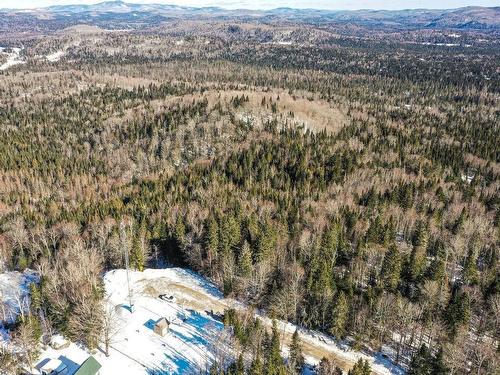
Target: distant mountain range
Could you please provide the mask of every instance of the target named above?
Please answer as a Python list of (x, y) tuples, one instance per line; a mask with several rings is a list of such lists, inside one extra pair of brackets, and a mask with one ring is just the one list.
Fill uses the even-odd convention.
[(229, 10), (218, 7), (193, 7), (159, 4), (136, 4), (119, 1), (108, 1), (92, 5), (59, 5), (43, 8), (23, 10), (6, 9), (0, 10), (1, 13), (32, 15), (39, 19), (41, 15), (51, 18), (70, 17), (86, 19), (112, 18), (116, 17), (122, 20), (130, 16), (132, 23), (139, 21), (146, 23), (176, 18), (242, 19), (257, 20), (264, 22), (281, 21), (288, 21), (310, 23), (322, 23), (351, 24), (365, 27), (399, 29), (403, 30), (412, 29), (460, 29), (483, 30), (500, 30), (500, 7), (471, 7), (443, 10), (416, 9), (408, 10), (372, 10), (338, 11), (309, 9), (278, 8), (271, 10)]

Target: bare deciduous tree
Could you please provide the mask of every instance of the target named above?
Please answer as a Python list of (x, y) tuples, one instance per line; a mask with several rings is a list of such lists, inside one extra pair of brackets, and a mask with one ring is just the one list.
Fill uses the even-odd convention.
[(102, 333), (102, 341), (104, 345), (104, 351), (106, 356), (109, 356), (109, 348), (113, 343), (116, 336), (122, 328), (122, 321), (116, 312), (115, 308), (108, 299), (103, 302)]

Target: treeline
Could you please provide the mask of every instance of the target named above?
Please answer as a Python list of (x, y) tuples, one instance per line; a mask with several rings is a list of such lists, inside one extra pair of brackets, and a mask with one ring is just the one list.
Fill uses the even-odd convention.
[[(239, 352), (235, 361), (227, 358), (217, 358), (210, 370), (210, 375), (271, 375), (302, 374), (305, 369), (305, 363), (299, 331), (296, 329), (291, 338), (289, 345), (288, 355), (284, 358), (282, 354), (283, 348), (283, 335), (278, 328), (276, 321), (272, 321), (271, 332), (264, 326), (259, 318), (255, 318), (252, 312), (238, 312), (232, 308), (224, 312), (224, 327), (230, 331), (232, 338), (236, 341)], [(325, 356), (315, 368), (315, 372), (320, 375), (340, 375), (344, 372), (330, 359)], [(367, 360), (359, 359), (349, 371), (347, 375), (371, 375), (371, 368)]]
[[(59, 93), (58, 99), (23, 95), (31, 83), (21, 78), (0, 89), (6, 103), (0, 106), (0, 267), (10, 270), (37, 269), (41, 275), (40, 285), (33, 286), (31, 311), (12, 328), (12, 332), (38, 332), (25, 347), (56, 330), (93, 348), (99, 343), (103, 323), (97, 318), (103, 293), (99, 275), (103, 270), (123, 267), (122, 250), (128, 250), (132, 266), (139, 270), (159, 264), (158, 259), (197, 270), (212, 279), (226, 294), (265, 310), (270, 316), (322, 331), (338, 339), (351, 338), (356, 349), (387, 350), (391, 360), (412, 368), (415, 373), (490, 373), (498, 367), (500, 317), (498, 141), (499, 133), (495, 91), (471, 77), (465, 85), (428, 75), (420, 79), (413, 74), (362, 75), (371, 70), (337, 72), (306, 70), (300, 54), (292, 56), (279, 48), (264, 62), (245, 60), (245, 64), (209, 59), (144, 64), (144, 58), (122, 65), (119, 60), (80, 66), (83, 77), (65, 79), (90, 85), (80, 92)], [(283, 89), (293, 98), (321, 100), (346, 112), (345, 126), (336, 133), (292, 128), (287, 121), (308, 109), (284, 112), (278, 96)], [(216, 365), (214, 371), (248, 372), (255, 360), (279, 373), (291, 367), (277, 354), (271, 359), (272, 336), (259, 356), (245, 352), (241, 361)], [(96, 87), (92, 80), (110, 72), (164, 82), (160, 84), (129, 84), (135, 88), (119, 88), (120, 84)], [(244, 343), (254, 332), (233, 322), (227, 322)], [(457, 80), (470, 68), (450, 62)], [(325, 360), (317, 372), (335, 373), (335, 365)], [(388, 56), (372, 53), (377, 68)], [(264, 97), (257, 106), (251, 106), (255, 92)], [(243, 121), (248, 113), (262, 122)], [(268, 67), (278, 56), (284, 65)], [(446, 57), (434, 73), (448, 67)], [(320, 51), (326, 62), (333, 51)], [(232, 55), (223, 56), (230, 61), (241, 61)], [(225, 90), (240, 91), (224, 97)], [(34, 354), (27, 349), (23, 361)]]

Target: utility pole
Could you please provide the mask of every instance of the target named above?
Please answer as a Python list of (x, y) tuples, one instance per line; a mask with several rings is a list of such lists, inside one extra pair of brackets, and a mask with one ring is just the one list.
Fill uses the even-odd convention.
[(120, 224), (120, 228), (122, 239), (122, 247), (124, 251), (124, 255), (126, 270), (127, 286), (128, 290), (129, 308), (132, 313), (134, 309), (132, 299), (132, 295), (130, 287), (129, 266), (129, 253), (126, 239), (125, 226), (124, 222), (122, 220)]

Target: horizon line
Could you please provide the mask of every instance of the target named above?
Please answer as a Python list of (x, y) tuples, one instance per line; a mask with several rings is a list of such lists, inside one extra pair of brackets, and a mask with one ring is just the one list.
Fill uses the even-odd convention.
[(247, 8), (243, 7), (239, 8), (229, 8), (224, 6), (216, 5), (197, 6), (193, 5), (182, 5), (172, 4), (167, 2), (163, 3), (159, 3), (152, 0), (152, 2), (138, 3), (133, 1), (115, 0), (103, 0), (91, 4), (81, 3), (56, 4), (34, 7), (16, 7), (0, 8), (0, 11), (4, 11), (9, 10), (13, 11), (45, 9), (57, 7), (82, 6), (93, 6), (108, 3), (121, 3), (131, 5), (148, 5), (169, 6), (188, 9), (197, 9), (214, 8), (229, 11), (258, 11), (265, 12), (283, 9), (300, 10), (306, 11), (339, 12), (375, 11), (384, 11), (388, 12), (428, 10), (456, 10), (470, 8), (480, 8), (491, 9), (500, 8), (499, 6), (471, 5), (460, 6), (454, 8), (446, 7), (442, 8), (438, 7), (434, 8), (425, 7), (392, 9), (384, 8), (379, 8), (335, 9), (319, 8), (309, 7), (279, 6), (275, 8), (271, 8), (267, 9), (263, 8)]

